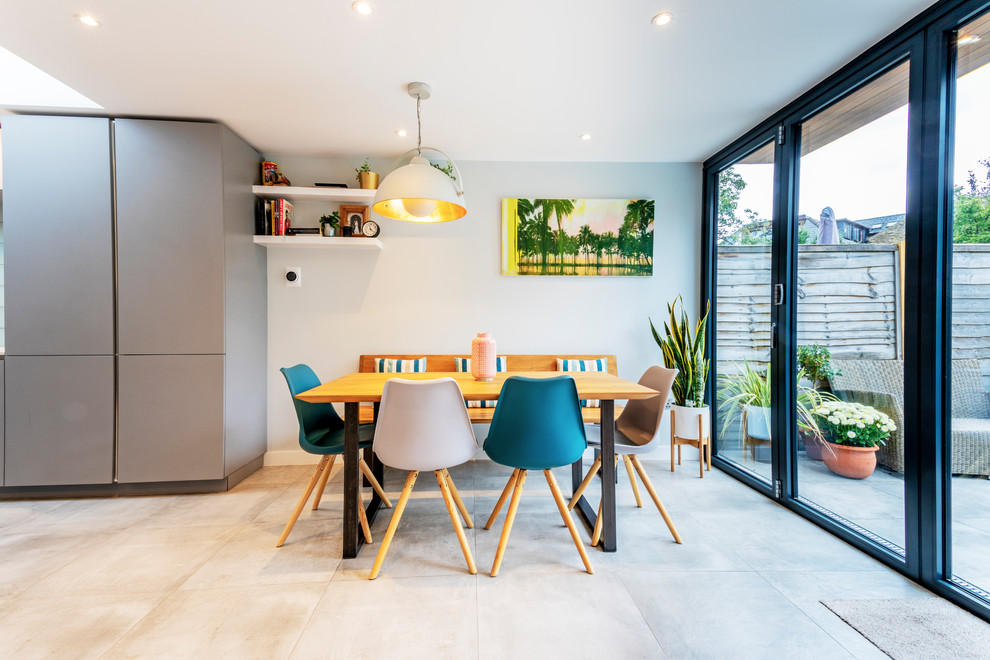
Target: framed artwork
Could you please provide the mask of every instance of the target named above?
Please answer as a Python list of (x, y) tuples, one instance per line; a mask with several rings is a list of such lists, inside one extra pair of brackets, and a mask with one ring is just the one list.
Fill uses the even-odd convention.
[(502, 246), (501, 273), (505, 275), (570, 276), (651, 276), (653, 271), (654, 216), (655, 200), (637, 199), (538, 199), (504, 198), (502, 205)]
[(342, 221), (342, 226), (347, 226), (351, 228), (352, 232), (352, 236), (358, 237), (362, 236), (364, 224), (368, 219), (369, 211), (369, 207), (364, 205), (340, 205), (340, 214)]

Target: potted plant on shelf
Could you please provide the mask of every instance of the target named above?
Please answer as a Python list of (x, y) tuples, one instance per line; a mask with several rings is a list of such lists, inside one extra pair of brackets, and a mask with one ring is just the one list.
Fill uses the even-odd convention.
[(880, 445), (884, 444), (896, 427), (890, 417), (872, 407), (857, 403), (838, 401), (823, 401), (815, 412), (820, 419), (829, 451), (823, 454), (825, 465), (834, 473), (848, 478), (861, 479), (871, 476), (876, 466), (876, 453)]
[[(670, 389), (674, 399), (671, 423), (679, 438), (702, 440), (697, 436), (710, 437), (710, 411), (703, 399), (709, 368), (709, 360), (705, 359), (705, 332), (710, 305), (706, 309), (704, 316), (697, 322), (692, 336), (687, 312), (684, 308), (682, 299), (679, 295), (673, 303), (668, 305), (669, 320), (664, 323), (665, 336), (661, 338), (650, 318), (650, 325), (655, 340), (662, 350), (665, 367), (679, 370)], [(681, 307), (679, 320), (675, 310), (679, 302)], [(701, 421), (699, 430), (699, 416)]]
[(333, 237), (339, 232), (340, 224), (340, 218), (339, 211), (334, 211), (330, 214), (321, 216), (320, 220), (321, 230), (321, 234), (325, 237)]
[(363, 164), (359, 167), (355, 169), (357, 180), (361, 189), (377, 189), (379, 184), (379, 175), (371, 170), (368, 157), (366, 158)]
[[(737, 374), (724, 376), (720, 379), (719, 396), (719, 410), (722, 422), (721, 431), (723, 437), (732, 425), (745, 419), (744, 438), (750, 440), (746, 444), (771, 444), (770, 419), (771, 393), (771, 378), (768, 370), (755, 370), (746, 362)], [(816, 413), (824, 398), (832, 398), (830, 394), (819, 393), (815, 388), (800, 383), (805, 374), (802, 369), (798, 374), (798, 386), (796, 400), (797, 423), (799, 432), (806, 437), (817, 438), (821, 436)]]

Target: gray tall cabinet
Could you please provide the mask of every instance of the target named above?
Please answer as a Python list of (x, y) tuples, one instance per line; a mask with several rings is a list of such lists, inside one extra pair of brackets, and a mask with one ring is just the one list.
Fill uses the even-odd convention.
[(215, 481), (258, 465), (266, 447), (265, 378), (267, 341), (265, 254), (252, 243), (254, 198), (250, 186), (258, 178), (258, 153), (219, 123), (12, 115), (4, 119), (4, 208), (6, 263), (5, 459), (3, 465), (3, 487)]

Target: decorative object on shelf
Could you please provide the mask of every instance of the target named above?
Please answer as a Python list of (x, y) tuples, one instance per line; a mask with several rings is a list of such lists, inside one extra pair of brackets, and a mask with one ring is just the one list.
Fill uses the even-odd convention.
[(334, 211), (330, 214), (321, 216), (320, 221), (322, 235), (326, 237), (333, 237), (339, 229), (341, 220), (339, 211)]
[(360, 188), (365, 189), (377, 189), (379, 185), (379, 175), (371, 170), (369, 165), (368, 158), (366, 158), (363, 164), (359, 167), (355, 169), (356, 175), (356, 179), (359, 183)]
[(317, 236), (321, 234), (321, 228), (313, 227), (299, 227), (291, 229), (287, 236), (294, 236), (315, 235)]
[(318, 182), (314, 183), (314, 187), (337, 188), (341, 188), (345, 189), (348, 187), (346, 183), (335, 183)]
[(380, 228), (377, 222), (372, 220), (368, 220), (363, 223), (362, 229), (362, 233), (365, 237), (372, 238), (376, 238), (380, 233)]
[(479, 381), (493, 381), (497, 370), (496, 344), (490, 333), (480, 333), (472, 340), (471, 363), (472, 376)]
[(848, 478), (861, 479), (871, 476), (876, 466), (876, 451), (884, 444), (896, 427), (890, 417), (872, 407), (857, 403), (840, 401), (823, 401), (814, 412), (819, 418), (826, 440), (825, 450), (822, 455), (825, 465), (834, 473)]
[(350, 228), (352, 236), (361, 236), (364, 223), (368, 220), (369, 206), (345, 205), (340, 205), (340, 214), (342, 217), (342, 226)]
[[(502, 204), (502, 262), (501, 271), (502, 275), (582, 276), (651, 276), (653, 272), (654, 201), (642, 199), (611, 200), (607, 199), (534, 199), (504, 198)], [(555, 240), (552, 236), (561, 236), (562, 240)]]
[[(373, 202), (374, 211), (384, 217), (411, 222), (444, 222), (461, 218), (467, 213), (464, 203), (463, 177), (451, 159), (439, 149), (421, 146), (421, 100), (430, 98), (431, 86), (421, 82), (412, 82), (407, 87), (409, 95), (416, 98), (418, 132), (417, 147), (401, 155), (393, 164), (379, 186)], [(422, 153), (424, 149), (438, 153), (445, 158), (456, 176), (449, 177), (437, 168), (432, 167), (430, 162)], [(397, 165), (411, 155), (409, 163), (396, 169)]]
[(262, 184), (268, 186), (273, 185), (277, 182), (278, 167), (277, 163), (270, 161), (263, 161), (261, 165), (262, 177)]
[(342, 238), (343, 237), (352, 237), (352, 229), (349, 225), (345, 225), (340, 228)]

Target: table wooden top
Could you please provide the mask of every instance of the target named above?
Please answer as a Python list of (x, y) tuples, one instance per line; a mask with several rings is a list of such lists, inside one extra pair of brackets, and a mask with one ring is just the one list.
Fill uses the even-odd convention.
[(656, 396), (657, 391), (603, 372), (575, 372), (539, 371), (535, 372), (499, 372), (493, 381), (475, 381), (470, 372), (382, 373), (352, 373), (321, 385), (298, 395), (301, 400), (314, 403), (334, 402), (339, 403), (349, 403), (380, 402), (385, 382), (391, 378), (403, 378), (413, 380), (427, 380), (445, 377), (456, 379), (466, 400), (497, 400), (502, 386), (507, 377), (518, 376), (537, 378), (546, 378), (564, 375), (574, 378), (580, 399), (642, 399)]

